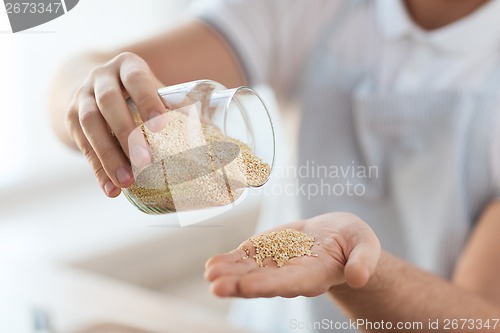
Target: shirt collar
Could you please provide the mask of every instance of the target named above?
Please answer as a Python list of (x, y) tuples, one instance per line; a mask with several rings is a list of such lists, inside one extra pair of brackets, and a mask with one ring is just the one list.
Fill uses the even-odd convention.
[(437, 49), (445, 51), (453, 52), (476, 51), (483, 48), (499, 44), (500, 40), (500, 0), (491, 0), (487, 3), (466, 17), (460, 20), (441, 28), (430, 31), (426, 31), (416, 25), (410, 17), (402, 0), (379, 0), (375, 2), (375, 11), (377, 20), (383, 34), (388, 40), (395, 40), (406, 36), (410, 36), (430, 44)]

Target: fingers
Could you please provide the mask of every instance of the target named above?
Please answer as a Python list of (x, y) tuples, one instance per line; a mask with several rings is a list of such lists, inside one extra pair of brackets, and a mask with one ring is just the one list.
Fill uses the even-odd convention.
[(149, 165), (152, 161), (152, 154), (150, 150), (145, 136), (141, 127), (136, 127), (130, 134), (128, 138), (128, 142), (130, 162), (136, 167), (140, 170), (145, 167)]
[(249, 261), (253, 261), (249, 258), (245, 258), (241, 260), (248, 261), (248, 264), (244, 262), (236, 263), (218, 263), (220, 264), (210, 266), (205, 272), (204, 277), (207, 281), (212, 282), (221, 277), (222, 276), (227, 276), (232, 275), (241, 276), (250, 272), (251, 270), (256, 268), (256, 264)]
[[(130, 159), (132, 163), (140, 169), (151, 163), (151, 155), (141, 129), (136, 124), (125, 100), (124, 95), (130, 96), (135, 103), (143, 120), (148, 128), (158, 130), (164, 127), (164, 117), (156, 117), (164, 113), (165, 107), (157, 91), (155, 79), (146, 63), (139, 57), (130, 53), (123, 53), (105, 66), (101, 73), (97, 73), (94, 84), (95, 97), (100, 110), (107, 123), (117, 138), (124, 152)], [(153, 121), (145, 121), (153, 116)]]
[[(307, 278), (307, 271), (294, 265), (278, 268), (276, 264), (271, 258), (267, 258), (264, 262), (264, 267), (259, 267), (254, 258), (256, 251), (254, 246), (250, 240), (246, 240), (236, 249), (228, 253), (215, 256), (209, 259), (206, 264), (206, 270), (204, 276), (211, 284), (211, 291), (216, 295), (222, 297), (244, 297), (248, 298), (257, 297), (273, 297), (277, 296), (290, 297), (294, 297), (299, 295), (316, 296), (327, 290), (327, 285), (323, 286), (319, 284), (314, 285), (307, 285), (312, 280)], [(305, 221), (299, 221), (283, 226), (274, 228), (268, 232), (276, 231), (285, 227), (300, 230), (304, 227)], [(305, 277), (300, 283), (297, 283), (299, 273)], [(308, 260), (305, 258), (299, 258), (302, 260)]]
[(244, 259), (249, 251), (251, 258), (256, 251), (250, 241), (244, 242), (239, 249), (226, 254), (211, 258), (207, 263), (207, 271), (205, 276), (212, 284), (212, 292), (219, 296), (227, 297), (234, 296), (247, 298), (280, 296), (287, 297), (305, 296), (310, 297), (319, 295), (329, 290), (333, 286), (346, 282), (351, 288), (360, 288), (365, 286), (377, 267), (381, 249), (378, 239), (369, 226), (356, 216), (345, 214), (326, 215), (305, 221), (300, 221), (283, 226), (280, 228), (293, 228), (299, 230), (303, 229), (307, 233), (321, 238), (316, 249), (319, 253), (318, 257), (304, 256), (290, 259), (283, 267), (278, 267), (272, 261), (263, 267), (259, 267), (253, 259)]
[(223, 263), (235, 263), (242, 259), (246, 258), (247, 254), (243, 249), (239, 247), (238, 249), (232, 250), (232, 251), (228, 253), (215, 256), (214, 256), (207, 260), (205, 267), (207, 268), (216, 264)]
[(309, 220), (308, 225), (311, 228), (318, 227), (325, 238), (320, 242), (324, 244), (329, 241), (333, 246), (324, 246), (328, 253), (340, 263), (345, 263), (342, 280), (331, 280), (335, 285), (346, 282), (351, 288), (363, 288), (374, 273), (377, 266), (381, 251), (379, 240), (371, 228), (361, 219), (357, 216), (351, 213), (341, 212), (336, 212), (317, 216)]
[[(141, 168), (151, 163), (151, 155), (141, 130), (135, 131), (137, 127), (124, 96), (130, 96), (136, 103), (142, 118), (146, 120), (164, 112), (165, 107), (157, 92), (157, 82), (146, 63), (139, 57), (130, 53), (123, 53), (105, 64), (93, 70), (84, 84), (75, 95), (71, 109), (67, 116), (68, 131), (89, 161), (101, 186), (108, 196), (114, 197), (120, 193), (120, 187), (128, 187), (134, 182), (134, 178), (130, 161)], [(159, 123), (155, 120), (151, 126)], [(138, 135), (130, 135), (137, 131)]]
[(325, 292), (328, 288), (324, 283), (320, 283), (315, 279), (311, 279), (311, 274), (315, 274), (314, 268), (312, 271), (306, 266), (300, 265), (290, 265), (279, 268), (275, 267), (266, 267), (257, 269), (241, 278), (238, 284), (237, 289), (238, 294), (236, 296), (247, 298), (266, 297), (267, 298), (279, 296), (288, 298), (300, 296), (312, 297), (317, 296)]
[[(95, 99), (92, 95), (87, 94), (80, 98), (79, 113), (80, 124), (83, 132), (95, 155), (97, 155), (99, 163), (98, 167), (105, 170), (106, 173), (116, 187), (126, 187), (131, 185), (134, 181), (130, 166), (123, 151), (114, 138), (111, 133), (105, 119), (102, 117)], [(108, 185), (108, 191), (112, 188)]]
[[(319, 282), (310, 278), (311, 270), (301, 265), (290, 265), (279, 268), (275, 267), (254, 267), (251, 271), (247, 271), (249, 265), (241, 265), (237, 271), (231, 271), (235, 274), (223, 274), (219, 276), (212, 281), (211, 290), (215, 295), (222, 297), (235, 297), (252, 298), (263, 297), (268, 298), (277, 296), (290, 298), (300, 296), (312, 297), (317, 296), (325, 292), (328, 288), (327, 283)], [(230, 270), (230, 264), (225, 264), (220, 266), (220, 272)]]
[(120, 76), (122, 84), (134, 102), (138, 109), (142, 119), (145, 121), (148, 128), (154, 131), (158, 131), (162, 129), (163, 121), (163, 117), (159, 117), (165, 113), (165, 106), (163, 101), (157, 92), (157, 89), (154, 78), (150, 72), (148, 66), (142, 59), (133, 57), (126, 54), (120, 68)]
[(110, 75), (104, 74), (106, 75), (100, 75), (95, 79), (94, 88), (95, 100), (102, 116), (115, 136), (118, 140), (124, 152), (128, 157), (129, 154), (128, 139), (133, 130), (137, 127), (135, 122), (132, 117), (125, 100), (118, 80)]
[(321, 270), (322, 266), (318, 266), (315, 257), (304, 257), (291, 259), (286, 265), (280, 268), (269, 258), (269, 264), (260, 268), (252, 257), (247, 257), (245, 250), (238, 249), (225, 254), (212, 257), (207, 263), (207, 267), (204, 276), (211, 284), (211, 292), (220, 297), (242, 297), (246, 298), (265, 297), (295, 297), (301, 295), (311, 297), (324, 293), (330, 286), (325, 276)]
[[(108, 176), (103, 167), (98, 157), (94, 151), (91, 145), (88, 141), (85, 135), (81, 129), (78, 121), (73, 119), (73, 120), (68, 121), (68, 129), (71, 136), (80, 150), (81, 150), (91, 166), (94, 172), (95, 176), (106, 195), (112, 198), (117, 197), (121, 192), (120, 188), (116, 187)], [(76, 114), (74, 117), (77, 118)]]
[(240, 278), (239, 276), (230, 275), (228, 276), (224, 276), (218, 279), (212, 283), (210, 287), (210, 291), (215, 295), (221, 297), (233, 297), (238, 296), (239, 292), (238, 291), (238, 286)]
[(380, 257), (381, 247), (378, 239), (369, 227), (366, 231), (360, 232), (357, 238), (353, 249), (350, 253), (344, 270), (346, 281), (351, 288), (361, 288), (365, 286), (375, 271)]
[(240, 279), (258, 266), (254, 260), (248, 255), (248, 251), (240, 246), (239, 248), (228, 253), (211, 257), (206, 264), (206, 269), (204, 274), (204, 278), (211, 283), (210, 289), (213, 294), (220, 297), (224, 297), (239, 296), (238, 288)]

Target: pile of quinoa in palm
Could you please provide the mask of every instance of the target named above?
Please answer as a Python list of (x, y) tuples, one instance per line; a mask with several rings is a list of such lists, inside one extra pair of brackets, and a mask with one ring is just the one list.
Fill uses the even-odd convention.
[(318, 255), (311, 252), (311, 248), (314, 244), (314, 238), (294, 229), (282, 229), (277, 231), (253, 237), (249, 239), (255, 248), (256, 253), (254, 256), (255, 261), (260, 267), (264, 267), (263, 259), (270, 258), (276, 262), (277, 266), (281, 267), (289, 260), (296, 257), (307, 256), (316, 256)]
[[(271, 167), (261, 159), (255, 155), (250, 147), (237, 139), (224, 135), (219, 128), (209, 124), (200, 122), (199, 118), (190, 116), (183, 112), (178, 110), (165, 112), (165, 126), (161, 131), (155, 132), (149, 130), (146, 126), (142, 125), (141, 129), (151, 151), (152, 163), (143, 170), (134, 170), (136, 182), (127, 190), (145, 205), (165, 211), (179, 211), (227, 205), (235, 201), (241, 194), (243, 188), (263, 185), (267, 180), (271, 171)], [(226, 162), (221, 166), (221, 160)]]

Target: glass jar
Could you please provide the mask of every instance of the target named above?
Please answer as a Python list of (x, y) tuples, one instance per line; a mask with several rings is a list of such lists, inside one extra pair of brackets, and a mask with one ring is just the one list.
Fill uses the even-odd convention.
[(128, 104), (138, 127), (129, 136), (129, 147), (140, 144), (147, 148), (150, 158), (146, 165), (137, 166), (131, 157), (135, 183), (122, 191), (128, 200), (141, 211), (150, 214), (160, 214), (221, 206), (233, 203), (248, 188), (262, 186), (268, 179), (273, 166), (275, 154), (275, 138), (273, 126), (269, 113), (262, 100), (255, 91), (247, 87), (228, 89), (220, 83), (209, 80), (201, 80), (162, 88), (157, 91), (164, 101), (166, 109), (165, 113), (146, 122), (142, 121), (134, 103), (129, 99)]

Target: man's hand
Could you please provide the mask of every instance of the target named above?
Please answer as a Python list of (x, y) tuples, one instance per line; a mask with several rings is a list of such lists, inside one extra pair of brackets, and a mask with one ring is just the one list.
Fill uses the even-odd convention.
[[(319, 256), (305, 256), (292, 258), (280, 269), (270, 257), (264, 260), (265, 267), (259, 267), (253, 258), (255, 249), (250, 241), (246, 241), (237, 249), (225, 254), (213, 257), (207, 261), (205, 276), (211, 283), (212, 292), (216, 295), (224, 297), (230, 296), (251, 298), (258, 297), (273, 297), (277, 296), (288, 297), (305, 296), (312, 297), (325, 293), (332, 287), (346, 283), (353, 288), (360, 288), (366, 285), (368, 281), (375, 271), (381, 252), (379, 240), (369, 226), (356, 216), (348, 213), (331, 213), (284, 225), (271, 231), (287, 228), (298, 230), (316, 238), (311, 251)], [(249, 258), (242, 248), (250, 250)]]
[(68, 61), (57, 74), (50, 92), (49, 107), (53, 128), (60, 139), (71, 147), (81, 150), (88, 160), (100, 185), (109, 197), (117, 197), (120, 193), (120, 189), (131, 185), (134, 181), (131, 169), (131, 163), (137, 166), (147, 165), (150, 160), (146, 147), (139, 142), (129, 147), (128, 136), (136, 126), (126, 102), (126, 98), (130, 97), (136, 105), (143, 121), (147, 121), (164, 111), (165, 107), (157, 92), (157, 88), (206, 78), (219, 82), (230, 88), (247, 84), (246, 80), (238, 60), (223, 38), (215, 30), (195, 19), (157, 36), (111, 52), (84, 54)]
[(141, 117), (145, 122), (165, 112), (165, 107), (157, 91), (161, 85), (149, 68), (145, 61), (136, 55), (126, 52), (117, 56), (105, 64), (95, 68), (75, 94), (66, 118), (67, 129), (69, 136), (87, 158), (102, 188), (109, 197), (116, 197), (120, 192), (120, 187), (126, 187), (132, 184), (134, 180), (129, 160), (145, 160), (142, 164), (147, 164), (150, 158), (147, 147), (138, 145), (129, 147), (129, 136), (137, 126), (126, 103), (126, 97), (130, 96), (137, 106)]

